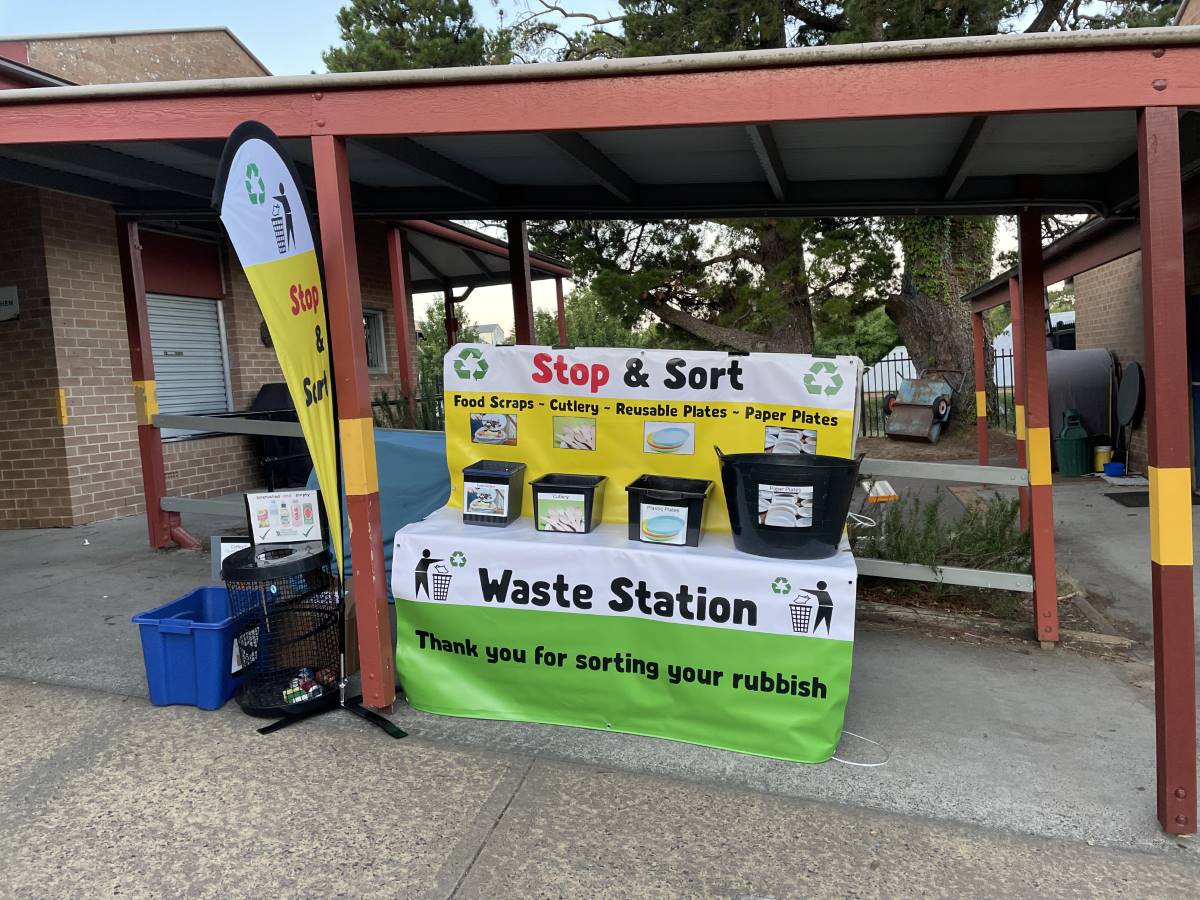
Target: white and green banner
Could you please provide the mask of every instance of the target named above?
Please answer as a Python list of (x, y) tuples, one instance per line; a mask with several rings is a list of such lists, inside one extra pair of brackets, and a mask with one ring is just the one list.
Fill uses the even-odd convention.
[(449, 507), (396, 533), (391, 588), (397, 599), (397, 668), (410, 703), (420, 710), (459, 716), (544, 722), (656, 736), (795, 761), (818, 762), (830, 758), (840, 738), (852, 664), (856, 568), (848, 549), (821, 561), (775, 560), (738, 554), (727, 534), (705, 534), (701, 548), (667, 547), (628, 541), (624, 526), (606, 525), (589, 534), (535, 532), (532, 521), (523, 518), (502, 530), (462, 524), (460, 511)]

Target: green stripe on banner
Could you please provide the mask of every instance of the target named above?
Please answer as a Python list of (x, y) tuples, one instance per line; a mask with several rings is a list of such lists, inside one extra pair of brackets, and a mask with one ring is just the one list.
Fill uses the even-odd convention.
[(410, 704), (421, 711), (464, 717), (542, 722), (659, 737), (798, 762), (823, 762), (832, 755), (840, 739), (852, 665), (853, 643), (847, 641), (538, 610), (494, 609), (398, 599), (397, 669)]

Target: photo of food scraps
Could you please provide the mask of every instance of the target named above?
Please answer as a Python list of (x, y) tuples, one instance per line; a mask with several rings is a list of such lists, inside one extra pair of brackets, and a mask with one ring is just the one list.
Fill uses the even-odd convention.
[(470, 414), (471, 442), (481, 444), (515, 446), (517, 442), (517, 416), (505, 414)]

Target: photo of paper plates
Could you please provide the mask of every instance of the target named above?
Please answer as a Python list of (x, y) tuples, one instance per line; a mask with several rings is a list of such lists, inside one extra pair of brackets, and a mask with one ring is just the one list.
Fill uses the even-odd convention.
[(695, 433), (695, 423), (676, 423), (647, 421), (644, 427), (644, 452), (649, 453), (694, 455)]
[(765, 431), (764, 450), (771, 453), (788, 454), (806, 453), (812, 455), (816, 455), (817, 436), (815, 430), (805, 430), (788, 428), (776, 426), (768, 426)]
[(643, 521), (641, 525), (641, 532), (644, 539), (654, 542), (669, 542), (676, 539), (686, 524), (684, 520), (678, 517), (669, 515), (659, 515)]

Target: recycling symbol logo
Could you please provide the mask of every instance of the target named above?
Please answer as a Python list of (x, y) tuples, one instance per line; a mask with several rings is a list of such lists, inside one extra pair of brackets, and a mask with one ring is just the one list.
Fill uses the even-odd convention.
[(836, 364), (830, 361), (819, 360), (814, 362), (809, 371), (803, 378), (803, 382), (808, 393), (815, 395), (825, 394), (827, 396), (834, 396), (842, 389), (844, 382), (842, 376), (838, 373)]
[(781, 576), (774, 579), (771, 586), (773, 593), (781, 595), (789, 593), (791, 589), (790, 581), (786, 578)]
[(465, 553), (459, 550), (454, 550), (449, 557), (449, 561), (452, 567), (461, 568), (465, 566), (467, 561)]
[(265, 202), (266, 194), (265, 184), (256, 163), (251, 162), (246, 165), (244, 183), (249, 200), (252, 205), (260, 205)]
[(480, 380), (484, 378), (488, 370), (488, 364), (481, 351), (474, 347), (464, 347), (453, 362), (453, 370), (459, 378), (466, 380), (471, 379)]

